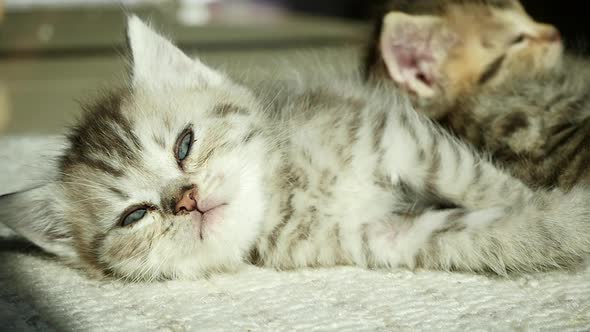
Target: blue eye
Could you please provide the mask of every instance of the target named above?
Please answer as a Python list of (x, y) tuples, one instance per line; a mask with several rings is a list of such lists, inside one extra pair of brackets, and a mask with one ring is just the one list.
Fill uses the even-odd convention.
[(194, 137), (192, 129), (188, 129), (183, 132), (183, 133), (178, 140), (176, 146), (176, 159), (179, 161), (183, 161), (189, 155), (191, 147), (193, 143), (193, 137)]
[(130, 212), (123, 218), (121, 222), (121, 226), (124, 227), (131, 225), (139, 221), (144, 218), (147, 213), (147, 208), (143, 207), (140, 207)]

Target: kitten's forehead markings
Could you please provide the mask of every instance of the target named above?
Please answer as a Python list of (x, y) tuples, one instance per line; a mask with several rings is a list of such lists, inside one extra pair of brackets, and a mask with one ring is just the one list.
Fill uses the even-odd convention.
[(110, 157), (113, 153), (120, 157), (122, 163), (131, 165), (136, 164), (140, 157), (143, 146), (135, 133), (128, 120), (121, 116), (121, 119), (111, 119), (110, 125), (105, 126), (103, 130), (105, 148), (108, 150), (104, 152), (105, 157)]
[(126, 174), (123, 170), (130, 166), (137, 165), (143, 147), (139, 139), (135, 134), (129, 120), (121, 112), (121, 107), (124, 97), (120, 94), (110, 94), (89, 105), (85, 105), (86, 112), (79, 126), (73, 130), (69, 137), (71, 144), (62, 161), (62, 167), (65, 171), (78, 165), (83, 165), (118, 178)]
[(131, 125), (128, 120), (127, 123), (119, 123), (118, 119), (112, 118), (114, 119), (108, 119), (104, 124), (104, 133), (111, 133), (120, 139), (122, 143), (130, 147), (134, 145), (138, 147), (140, 146), (139, 140), (131, 131), (133, 130)]
[(126, 200), (129, 199), (129, 195), (125, 193), (119, 189), (111, 186), (112, 187), (107, 187), (108, 192), (109, 191), (120, 199), (122, 200)]
[(106, 174), (115, 178), (121, 178), (126, 174), (122, 168), (114, 166), (110, 163), (100, 159), (95, 159), (87, 155), (79, 154), (79, 155), (68, 160), (64, 169), (69, 170), (71, 166), (71, 168), (75, 168), (78, 166), (84, 166), (96, 171)]
[(212, 110), (212, 113), (216, 116), (220, 117), (224, 117), (230, 115), (247, 115), (249, 111), (245, 108), (234, 104), (226, 103), (222, 103), (214, 106)]
[(125, 158), (121, 158), (118, 154), (114, 153), (111, 155), (103, 152), (95, 151), (88, 151), (85, 157), (85, 161), (81, 164), (85, 164), (90, 167), (94, 167), (96, 170), (103, 171), (112, 176), (118, 178), (122, 178), (125, 174)]

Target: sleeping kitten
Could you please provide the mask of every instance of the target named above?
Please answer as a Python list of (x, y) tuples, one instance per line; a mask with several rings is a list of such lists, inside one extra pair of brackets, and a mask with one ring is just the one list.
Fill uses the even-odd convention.
[(302, 77), (294, 82), (240, 83), (189, 57), (133, 16), (127, 27), (133, 62), (130, 88), (96, 102), (68, 138), (69, 146), (57, 166), (54, 180), (37, 188), (3, 197), (0, 201), (0, 219), (44, 249), (93, 274), (140, 280), (199, 277), (216, 271), (234, 270), (247, 263), (280, 269), (351, 264), (367, 267), (421, 267), (447, 270), (492, 271), (502, 275), (510, 271), (532, 271), (573, 266), (590, 252), (590, 193), (578, 189), (569, 193), (533, 191), (440, 131), (410, 108), (407, 102), (388, 90), (365, 88), (360, 77), (341, 80), (331, 76)]
[(396, 0), (388, 2), (387, 13), (376, 24), (373, 38), (368, 48), (365, 64), (367, 74), (374, 79), (391, 79), (410, 94), (421, 111), (436, 119), (444, 117), (462, 97), (469, 96), (484, 88), (499, 86), (520, 73), (538, 72), (554, 68), (560, 64), (563, 50), (559, 32), (553, 26), (536, 22), (529, 17), (517, 0)]
[[(488, 151), (516, 176), (532, 186), (571, 188), (576, 184), (590, 185), (590, 61), (568, 56), (563, 58), (559, 35), (553, 27), (533, 22), (516, 1), (421, 1), (399, 8), (411, 14), (392, 12), (385, 16), (378, 49), (381, 56), (369, 61), (368, 68), (372, 77), (382, 80), (386, 74), (412, 94), (417, 109), (447, 127), (455, 134), (482, 150)], [(396, 46), (411, 38), (410, 47)]]

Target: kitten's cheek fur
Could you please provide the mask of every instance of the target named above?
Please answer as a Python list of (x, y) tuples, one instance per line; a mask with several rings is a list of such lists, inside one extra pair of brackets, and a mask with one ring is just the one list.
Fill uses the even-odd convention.
[[(263, 194), (263, 173), (262, 158), (256, 158), (252, 157), (260, 154), (255, 146), (251, 146), (215, 159), (210, 162), (208, 168), (219, 181), (210, 191), (209, 198), (227, 204), (218, 211), (214, 211), (210, 225), (205, 226), (206, 241), (224, 243), (233, 250), (237, 250), (242, 257), (248, 251), (259, 233), (265, 207), (265, 198)], [(237, 158), (226, 156), (238, 156)]]
[(561, 66), (562, 61), (563, 57), (563, 44), (561, 43), (554, 43), (549, 45), (545, 53), (545, 57), (544, 57), (546, 60), (544, 64), (545, 68), (552, 68), (556, 67)]

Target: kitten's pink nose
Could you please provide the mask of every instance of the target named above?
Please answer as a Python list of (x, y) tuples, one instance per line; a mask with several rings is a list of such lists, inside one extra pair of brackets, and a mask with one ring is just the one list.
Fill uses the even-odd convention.
[(558, 29), (550, 25), (545, 27), (545, 28), (541, 33), (539, 37), (542, 41), (551, 42), (560, 42), (561, 40), (561, 35)]
[(556, 29), (553, 30), (546, 34), (546, 40), (550, 41), (551, 42), (557, 42), (561, 41), (561, 36), (560, 32)]
[(176, 204), (175, 208), (175, 212), (176, 214), (184, 212), (189, 212), (193, 211), (197, 209), (196, 192), (196, 188), (192, 188), (184, 192), (180, 199)]

